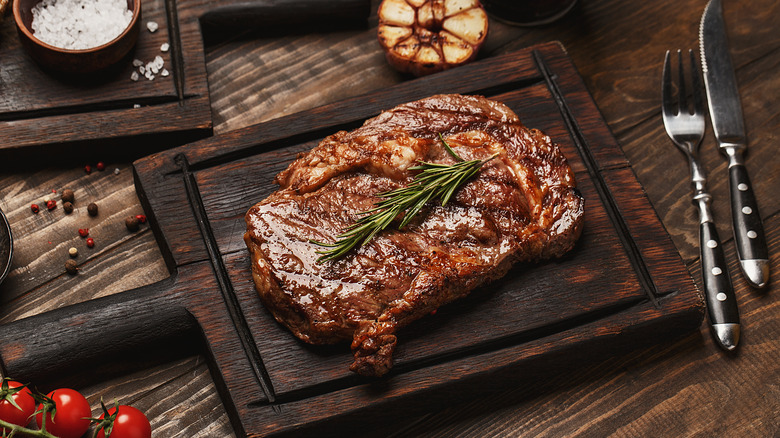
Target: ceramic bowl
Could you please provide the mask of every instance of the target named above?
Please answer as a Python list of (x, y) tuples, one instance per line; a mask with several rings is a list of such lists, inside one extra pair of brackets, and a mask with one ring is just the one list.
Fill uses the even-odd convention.
[(75, 50), (59, 48), (43, 42), (36, 38), (33, 32), (31, 24), (33, 19), (32, 8), (41, 0), (13, 0), (13, 14), (21, 43), (33, 59), (46, 68), (66, 73), (90, 73), (105, 69), (119, 61), (128, 54), (135, 44), (139, 34), (141, 22), (141, 0), (127, 0), (128, 9), (133, 12), (133, 17), (127, 28), (118, 36), (111, 41), (97, 47), (80, 50)]

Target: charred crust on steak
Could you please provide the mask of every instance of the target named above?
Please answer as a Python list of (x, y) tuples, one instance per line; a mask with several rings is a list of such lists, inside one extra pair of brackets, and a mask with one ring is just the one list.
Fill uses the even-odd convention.
[[(354, 362), (350, 369), (362, 375), (380, 376), (391, 370), (398, 329), (504, 274), (517, 262), (534, 262), (559, 257), (573, 248), (582, 230), (585, 203), (576, 188), (574, 175), (560, 149), (541, 131), (526, 128), (507, 106), (480, 96), (437, 95), (387, 110), (351, 132), (340, 131), (324, 139), (317, 147), (301, 155), (275, 178), (281, 189), (249, 209), (246, 215), (247, 231), (243, 237), (251, 254), (253, 280), (262, 301), (278, 321), (304, 342), (320, 344), (351, 340)], [(498, 157), (484, 164), (478, 175), (462, 186), (448, 205), (431, 204), (403, 230), (388, 229), (340, 260), (317, 263), (317, 246), (311, 240), (331, 242), (379, 199), (376, 194), (409, 184), (414, 174), (408, 169), (421, 161), (453, 163), (438, 139), (439, 133), (464, 160), (484, 159), (498, 152)]]

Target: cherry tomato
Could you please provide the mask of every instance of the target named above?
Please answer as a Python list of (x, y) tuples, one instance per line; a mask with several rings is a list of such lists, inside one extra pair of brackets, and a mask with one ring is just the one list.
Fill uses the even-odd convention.
[[(21, 383), (4, 379), (0, 390), (0, 419), (10, 423), (22, 426), (26, 426), (29, 422), (35, 410), (35, 401), (29, 389)], [(19, 406), (14, 406), (10, 400), (12, 400)]]
[[(52, 434), (60, 438), (79, 438), (83, 436), (91, 424), (90, 420), (91, 412), (90, 404), (82, 394), (75, 390), (67, 388), (61, 388), (51, 392), (46, 396), (54, 402), (55, 408), (53, 418), (51, 408), (46, 417), (46, 430)], [(42, 427), (42, 421), (43, 415), (40, 411), (36, 416), (36, 421), (39, 428)]]
[[(106, 426), (98, 431), (97, 438), (105, 438), (110, 427), (110, 438), (151, 438), (151, 427), (149, 421), (143, 412), (131, 406), (123, 405), (119, 405), (118, 408), (112, 408), (107, 411), (110, 417), (119, 409), (112, 426)], [(100, 420), (104, 420), (105, 414), (100, 416)]]

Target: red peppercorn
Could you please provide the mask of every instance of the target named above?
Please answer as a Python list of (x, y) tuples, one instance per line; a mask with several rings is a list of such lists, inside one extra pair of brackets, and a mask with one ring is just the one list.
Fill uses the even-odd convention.
[(97, 170), (99, 171), (103, 171), (105, 168), (105, 164), (102, 162), (98, 162), (96, 165)]
[(84, 169), (85, 173), (90, 174), (92, 170), (92, 167), (89, 165), (85, 165)]
[(87, 229), (79, 229), (78, 231), (79, 235), (83, 238), (88, 236), (89, 234), (89, 230)]
[(35, 214), (37, 214), (39, 211), (40, 210), (38, 205), (36, 204), (31, 204), (30, 209), (31, 207), (31, 211)]
[(86, 239), (86, 243), (87, 247), (92, 248), (94, 247), (94, 241), (92, 237)]
[(48, 210), (52, 210), (56, 208), (56, 201), (52, 200), (50, 200), (46, 202), (46, 205)]
[(141, 214), (137, 215), (135, 217), (138, 221), (140, 223), (146, 223), (147, 219), (145, 215)]

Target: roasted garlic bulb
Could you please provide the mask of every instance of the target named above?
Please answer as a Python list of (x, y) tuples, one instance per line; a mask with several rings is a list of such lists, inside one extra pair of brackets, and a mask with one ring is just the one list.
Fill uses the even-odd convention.
[(488, 33), (488, 17), (478, 0), (383, 0), (378, 9), (378, 39), (385, 51), (388, 62), (399, 71), (417, 76), (421, 76), (437, 72), (469, 62), (475, 58)]

